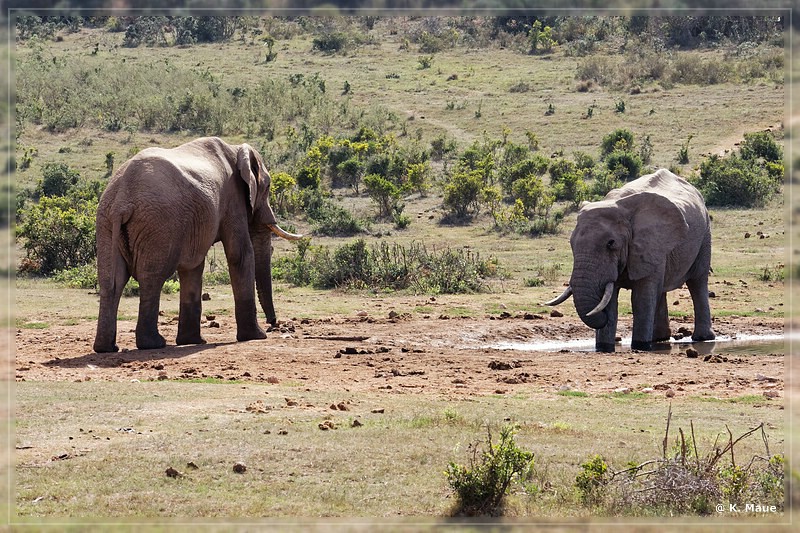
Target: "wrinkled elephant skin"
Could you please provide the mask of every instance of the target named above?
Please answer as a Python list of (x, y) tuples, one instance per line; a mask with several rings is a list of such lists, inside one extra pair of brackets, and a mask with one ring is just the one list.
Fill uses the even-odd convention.
[(160, 294), (164, 282), (177, 271), (180, 283), (180, 306), (176, 344), (200, 344), (205, 342), (200, 332), (202, 279), (206, 253), (215, 242), (222, 242), (228, 263), (234, 299), (238, 341), (261, 339), (267, 336), (257, 320), (256, 293), (269, 323), (276, 323), (271, 281), (271, 236), (274, 231), (285, 238), (299, 238), (280, 229), (269, 202), (270, 176), (259, 153), (247, 144), (230, 145), (215, 136), (198, 139), (170, 149), (156, 147), (145, 149), (122, 165), (111, 179), (99, 202), (97, 217), (97, 254), (100, 306), (94, 349), (97, 353), (118, 351), (116, 318), (122, 290), (131, 276), (139, 282), (140, 299), (136, 336), (137, 349), (152, 349), (164, 347), (167, 341), (157, 332)]
[(579, 212), (575, 229), (570, 238), (574, 264), (569, 286), (562, 296), (548, 303), (554, 305), (573, 295), (577, 312), (585, 324), (596, 330), (596, 350), (614, 352), (617, 321), (617, 299), (620, 288), (630, 289), (633, 315), (632, 349), (648, 350), (653, 349), (653, 343), (669, 340), (670, 334), (666, 293), (686, 284), (693, 300), (694, 316), (694, 342), (715, 339), (708, 298), (708, 280), (711, 256), (710, 219), (701, 194), (688, 182), (663, 168), (654, 173), (644, 176), (608, 193), (603, 200), (586, 204)]

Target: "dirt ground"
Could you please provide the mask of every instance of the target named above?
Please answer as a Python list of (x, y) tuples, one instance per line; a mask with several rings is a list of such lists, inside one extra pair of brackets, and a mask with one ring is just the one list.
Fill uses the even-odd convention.
[[(170, 343), (162, 350), (136, 351), (132, 321), (120, 321), (118, 343), (122, 350), (114, 354), (93, 354), (94, 322), (70, 326), (52, 326), (46, 330), (20, 329), (16, 331), (16, 381), (67, 381), (90, 380), (121, 381), (212, 379), (291, 384), (314, 390), (426, 394), (454, 398), (493, 394), (522, 394), (533, 397), (551, 396), (558, 391), (572, 390), (595, 394), (642, 391), (667, 398), (705, 395), (724, 398), (755, 394), (777, 399), (784, 397), (784, 349), (771, 353), (732, 351), (729, 344), (718, 342), (712, 348), (706, 343), (695, 345), (700, 354), (689, 358), (686, 344), (669, 352), (637, 352), (619, 344), (614, 355), (547, 346), (532, 350), (499, 349), (499, 342), (554, 343), (593, 338), (593, 332), (575, 318), (528, 314), (475, 318), (399, 315), (392, 312), (382, 315), (344, 316), (316, 319), (287, 320), (268, 333), (267, 340), (235, 343), (235, 323), (229, 316), (203, 320), (204, 345), (174, 346), (178, 317), (162, 316), (160, 330)], [(732, 317), (715, 320), (717, 336), (783, 335), (784, 321), (776, 318)], [(630, 319), (621, 318), (618, 335), (630, 336)], [(673, 334), (680, 328), (692, 329), (691, 321), (676, 320), (671, 323)]]

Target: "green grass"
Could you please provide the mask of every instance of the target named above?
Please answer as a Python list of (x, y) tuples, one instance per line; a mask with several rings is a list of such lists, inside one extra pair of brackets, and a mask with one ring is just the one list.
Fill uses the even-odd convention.
[[(22, 520), (63, 514), (66, 501), (72, 518), (107, 517), (113, 518), (236, 517), (254, 519), (261, 517), (402, 516), (447, 516), (450, 506), (443, 470), (450, 460), (467, 461), (469, 444), (485, 439), (487, 423), (495, 430), (509, 422), (518, 426), (518, 447), (536, 453), (536, 464), (552, 487), (536, 495), (516, 493), (509, 498), (507, 515), (534, 515), (542, 519), (564, 517), (581, 512), (571, 490), (580, 463), (593, 453), (600, 453), (615, 467), (659, 456), (667, 410), (664, 402), (637, 402), (637, 408), (611, 398), (584, 398), (579, 410), (569, 402), (526, 398), (486, 397), (463, 399), (438, 399), (422, 395), (359, 394), (346, 413), (330, 411), (327, 406), (342, 399), (339, 392), (253, 384), (230, 387), (215, 383), (156, 382), (112, 383), (84, 383), (17, 383), (17, 411), (26, 415), (16, 419), (16, 511)], [(672, 430), (694, 424), (699, 449), (706, 450), (727, 424), (735, 434), (745, 431), (751, 422), (738, 416), (743, 404), (701, 402), (693, 399), (673, 402)], [(769, 439), (778, 443), (784, 435), (784, 415), (777, 405), (759, 410), (758, 418), (770, 424)], [(757, 439), (737, 446), (737, 458), (763, 452)], [(247, 412), (245, 408), (257, 399), (270, 408), (266, 413)], [(248, 466), (246, 474), (235, 474), (231, 469), (238, 460)], [(318, 425), (330, 419), (337, 428), (323, 432)], [(184, 475), (173, 479), (164, 474), (170, 466)], [(298, 399), (298, 406), (287, 406), (283, 397)], [(385, 413), (372, 413), (377, 406), (387, 408)], [(355, 418), (364, 425), (352, 428)]]
[[(447, 516), (451, 508), (443, 471), (449, 460), (465, 461), (469, 445), (485, 438), (485, 425), (519, 424), (518, 445), (536, 453), (536, 464), (553, 488), (534, 495), (514, 493), (506, 514), (546, 520), (590, 516), (592, 511), (578, 506), (572, 488), (579, 464), (597, 452), (617, 467), (659, 456), (667, 405), (645, 393), (590, 395), (568, 390), (543, 400), (524, 394), (442, 399), (421, 394), (351, 393), (353, 410), (335, 414), (326, 406), (343, 398), (340, 390), (311, 390), (300, 380), (270, 386), (208, 378), (142, 383), (18, 383), (16, 387), (16, 450), (14, 509), (23, 522), (53, 517), (142, 519), (301, 517)], [(687, 175), (705, 154), (731, 148), (744, 133), (772, 126), (783, 120), (785, 87), (767, 78), (744, 84), (645, 86), (641, 95), (600, 87), (579, 93), (574, 75), (580, 60), (559, 49), (547, 57), (528, 56), (508, 47), (455, 48), (434, 54), (431, 68), (420, 70), (417, 49), (401, 50), (403, 34), (388, 31), (398, 21), (385, 19), (376, 24), (377, 42), (342, 55), (311, 53), (311, 35), (276, 41), (277, 61), (260, 64), (264, 46), (235, 42), (179, 48), (120, 48), (122, 35), (82, 31), (45, 44), (49, 52), (68, 62), (86, 59), (98, 41), (102, 50), (90, 65), (109, 73), (120, 61), (210, 71), (228, 89), (258, 79), (320, 74), (337, 103), (374, 115), (394, 116), (385, 126), (403, 143), (417, 138), (423, 147), (442, 134), (457, 141), (460, 150), (485, 137), (527, 144), (526, 131), (536, 132), (544, 156), (561, 150), (567, 158), (578, 149), (596, 156), (602, 136), (618, 128), (629, 128), (639, 139), (649, 134), (654, 148), (652, 166), (670, 166), (690, 133), (689, 164), (678, 167)], [(506, 277), (490, 280), (491, 292), (469, 295), (377, 294), (365, 291), (324, 291), (276, 283), (276, 306), (280, 319), (353, 316), (360, 311), (383, 317), (392, 309), (436, 316), (467, 317), (543, 310), (541, 303), (560, 293), (571, 272), (572, 257), (568, 241), (576, 216), (568, 213), (558, 234), (534, 239), (494, 233), (486, 212), (472, 225), (441, 225), (441, 194), (435, 186), (426, 197), (408, 196), (404, 212), (413, 220), (407, 231), (395, 231), (391, 223), (376, 221), (366, 242), (423, 242), (430, 248), (468, 246), (485, 257), (496, 257)], [(763, 316), (754, 309), (776, 307), (765, 316), (783, 317), (784, 281), (759, 281), (760, 274), (786, 259), (785, 206), (781, 197), (762, 210), (713, 209), (713, 316)], [(34, 186), (44, 162), (63, 162), (91, 179), (105, 175), (105, 153), (114, 152), (117, 167), (135, 151), (150, 145), (172, 146), (199, 136), (192, 133), (112, 132), (89, 127), (54, 134), (28, 124), (19, 131), (19, 150), (33, 146), (39, 151), (30, 168), (16, 174), (18, 187)], [(724, 401), (708, 397), (674, 399), (673, 429), (694, 424), (701, 450), (708, 450), (727, 424), (735, 434), (750, 428), (753, 419), (768, 421), (770, 442), (782, 442), (788, 437), (780, 403), (752, 394)], [(16, 278), (15, 327), (63, 326), (96, 321), (97, 295), (86, 290), (66, 289), (47, 280)], [(232, 317), (233, 299), (229, 284), (205, 287), (213, 299), (205, 304), (206, 313)], [(357, 214), (368, 216), (376, 210), (368, 197), (338, 190), (334, 200)], [(669, 295), (670, 315), (683, 317), (693, 312), (685, 289)], [(260, 134), (226, 136), (227, 140), (275, 146), (287, 142), (283, 126), (272, 145)], [(135, 321), (139, 298), (122, 298), (119, 319)], [(177, 315), (179, 298), (162, 294), (161, 307), (167, 315)], [(759, 443), (743, 442), (736, 458), (764, 452)], [(314, 408), (286, 408), (283, 396), (301, 397)], [(274, 408), (260, 415), (244, 411), (257, 398)], [(274, 241), (276, 258), (294, 253), (292, 243)], [(351, 240), (316, 236), (313, 243), (335, 247)], [(264, 154), (273, 173), (289, 164), (272, 159), (270, 149)], [(339, 429), (322, 432), (317, 425), (331, 416)], [(12, 232), (4, 232), (0, 248), (13, 252)], [(532, 89), (523, 95), (509, 91), (523, 79)], [(349, 101), (338, 94), (344, 79), (352, 86)], [(622, 293), (620, 314), (630, 314), (629, 295)], [(170, 466), (184, 473), (184, 478), (167, 478), (163, 472)], [(236, 460), (249, 466), (244, 476), (231, 472)], [(225, 256), (218, 245), (208, 255), (219, 263)], [(302, 217), (290, 217), (286, 222), (310, 229)], [(23, 43), (15, 52), (24, 60), (32, 51)], [(770, 239), (743, 238), (760, 230), (770, 234)], [(542, 277), (544, 285), (530, 288), (524, 281)], [(625, 114), (613, 112), (618, 100), (625, 99)], [(372, 407), (386, 407), (385, 415), (372, 413)], [(574, 317), (571, 303), (559, 309)], [(581, 118), (594, 105), (592, 119)], [(544, 115), (551, 102), (557, 112)], [(132, 426), (135, 434), (117, 431)], [(364, 426), (350, 427), (355, 418)]]

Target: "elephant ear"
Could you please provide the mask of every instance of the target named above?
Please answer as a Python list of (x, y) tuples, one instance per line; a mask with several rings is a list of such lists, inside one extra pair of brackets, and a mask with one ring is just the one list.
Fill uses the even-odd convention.
[(255, 212), (258, 189), (259, 177), (259, 172), (260, 165), (257, 154), (253, 148), (247, 144), (242, 144), (239, 148), (237, 159), (237, 167), (241, 178), (248, 187), (249, 193), (249, 202), (252, 210)]
[(676, 204), (665, 196), (649, 192), (640, 192), (617, 200), (618, 204), (628, 212), (631, 225), (631, 241), (629, 246), (627, 267), (629, 279), (634, 280), (640, 279), (664, 268), (669, 253), (679, 244), (688, 237), (689, 227), (682, 212)]

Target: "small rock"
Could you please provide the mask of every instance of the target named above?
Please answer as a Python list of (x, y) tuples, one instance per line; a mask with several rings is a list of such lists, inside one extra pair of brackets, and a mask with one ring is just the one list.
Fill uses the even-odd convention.
[(171, 467), (170, 467), (166, 469), (165, 473), (167, 477), (176, 478), (182, 477), (183, 474)]
[(382, 414), (386, 411), (385, 410), (384, 408), (375, 408), (377, 409), (373, 409), (371, 412), (375, 414)]
[(318, 425), (319, 429), (321, 430), (328, 431), (326, 430), (336, 429), (336, 427), (334, 423), (330, 420), (326, 420), (324, 421)]
[(354, 419), (351, 424), (351, 427), (360, 427), (364, 425), (358, 420), (358, 419)]
[(200, 468), (193, 462), (188, 462), (187, 464), (187, 468), (189, 468), (193, 470), (196, 470)]
[(206, 292), (202, 294), (202, 301), (210, 301), (211, 299), (210, 294)]
[(751, 234), (749, 232), (745, 232), (744, 237), (746, 239), (751, 237)]
[(394, 319), (400, 316), (396, 311), (392, 310), (388, 313), (388, 318), (390, 319)]
[(241, 462), (238, 462), (233, 465), (233, 472), (240, 474), (242, 474), (246, 472), (247, 468), (245, 464)]
[(651, 387), (646, 387), (641, 390), (642, 393), (650, 393), (654, 392), (655, 389)]
[(214, 321), (210, 321), (208, 325), (209, 328), (219, 328), (220, 326), (220, 324), (218, 322)]
[(564, 316), (563, 313), (562, 313), (556, 309), (552, 309), (550, 312), (550, 316), (555, 318), (559, 318)]
[(298, 404), (298, 402), (289, 398), (285, 398), (285, 402), (287, 406), (297, 406)]
[(628, 387), (619, 387), (613, 391), (614, 393), (627, 394), (631, 392), (631, 389)]
[(665, 392), (665, 396), (668, 398), (671, 398), (675, 396), (675, 391), (671, 389), (669, 389)]
[(158, 380), (166, 380), (168, 379), (167, 372), (162, 370), (158, 374)]
[(368, 313), (369, 312), (361, 310), (363, 311), (358, 311), (355, 316), (364, 317), (368, 316)]
[(347, 405), (343, 402), (341, 402), (335, 406), (341, 411), (349, 411), (349, 409)]
[(779, 397), (779, 395), (778, 391), (771, 390), (763, 392), (764, 397), (769, 398), (775, 398)]
[(216, 315), (211, 314), (207, 314), (206, 317), (206, 318), (208, 321), (212, 321), (216, 319)]
[(689, 347), (691, 348), (687, 348), (686, 353), (687, 357), (690, 358), (698, 358), (699, 354), (697, 350), (696, 349)]

